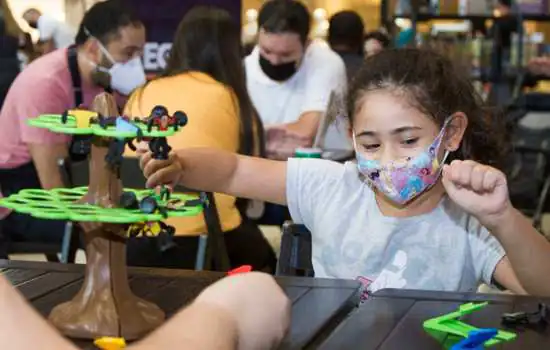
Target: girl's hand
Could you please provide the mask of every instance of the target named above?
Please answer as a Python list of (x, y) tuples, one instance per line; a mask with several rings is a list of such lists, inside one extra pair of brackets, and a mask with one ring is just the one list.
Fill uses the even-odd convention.
[(463, 161), (455, 160), (449, 165), (444, 165), (442, 177), (442, 181), (447, 193), (451, 199), (467, 212), (476, 217), (482, 225), (491, 230), (497, 226), (513, 207), (509, 199), (506, 177), (503, 173), (496, 169), (470, 160)]
[(149, 188), (154, 188), (157, 186), (166, 185), (174, 188), (179, 182), (182, 176), (183, 170), (180, 160), (175, 152), (170, 152), (169, 156), (167, 160), (157, 160), (152, 158), (152, 152), (148, 152), (140, 156), (140, 166), (144, 175), (147, 179), (146, 186)]
[(145, 141), (140, 141), (136, 146), (136, 154), (138, 157), (142, 157), (143, 156), (147, 153), (150, 152), (149, 146), (149, 142)]

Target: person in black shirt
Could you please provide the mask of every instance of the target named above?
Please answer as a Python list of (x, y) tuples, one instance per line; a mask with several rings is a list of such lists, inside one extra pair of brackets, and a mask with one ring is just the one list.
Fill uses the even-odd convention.
[(20, 68), (17, 55), (19, 43), (17, 38), (12, 36), (7, 33), (4, 18), (0, 17), (0, 93), (0, 109), (3, 104), (6, 95), (12, 83), (20, 72)]
[(344, 62), (347, 70), (348, 80), (350, 80), (361, 66), (364, 60), (363, 43), (364, 28), (365, 28), (363, 21), (359, 15), (353, 11), (342, 11), (335, 14), (329, 20), (328, 41), (331, 48), (340, 55)]

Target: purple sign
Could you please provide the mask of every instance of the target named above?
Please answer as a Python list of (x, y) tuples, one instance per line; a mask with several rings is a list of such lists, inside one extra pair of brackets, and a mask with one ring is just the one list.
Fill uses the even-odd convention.
[(546, 0), (519, 0), (518, 2), (521, 12), (527, 14), (543, 15), (548, 13), (548, 1)]
[(225, 9), (230, 12), (235, 19), (236, 23), (241, 24), (241, 0), (129, 0), (128, 3), (137, 13), (143, 22), (147, 31), (147, 43), (144, 50), (143, 60), (144, 66), (147, 72), (157, 72), (165, 67), (166, 62), (166, 58), (171, 48), (173, 37), (179, 23), (190, 8), (199, 5), (213, 5)]

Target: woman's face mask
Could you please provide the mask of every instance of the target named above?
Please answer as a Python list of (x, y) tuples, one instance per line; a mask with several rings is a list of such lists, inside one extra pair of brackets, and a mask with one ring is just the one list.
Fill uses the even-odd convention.
[(111, 68), (107, 68), (97, 65), (97, 70), (110, 74), (110, 84), (111, 88), (128, 97), (133, 90), (145, 84), (146, 80), (146, 76), (140, 57), (136, 57), (124, 63), (116, 62), (110, 54), (102, 44), (98, 42), (101, 50), (107, 58), (112, 64)]
[(449, 153), (447, 150), (440, 164), (438, 157), (439, 152), (442, 141), (449, 120), (448, 118), (439, 134), (431, 145), (425, 150), (414, 157), (408, 157), (403, 159), (392, 161), (386, 164), (382, 164), (378, 161), (368, 159), (359, 152), (354, 137), (354, 142), (359, 172), (364, 175), (370, 185), (395, 203), (402, 205), (409, 202), (432, 187), (438, 180), (441, 173), (442, 167)]

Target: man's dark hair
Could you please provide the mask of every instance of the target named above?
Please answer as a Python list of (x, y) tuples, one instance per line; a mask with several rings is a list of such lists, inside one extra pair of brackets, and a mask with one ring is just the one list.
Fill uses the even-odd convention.
[(96, 38), (105, 45), (114, 35), (116, 37), (120, 28), (132, 25), (138, 26), (143, 24), (135, 13), (120, 0), (107, 0), (107, 1), (96, 3), (86, 12), (78, 30), (75, 41), (76, 45), (83, 45), (90, 36), (90, 35)]
[(510, 7), (512, 7), (512, 1), (510, 0), (498, 0), (498, 3), (503, 6)]
[(340, 46), (344, 46), (353, 51), (361, 50), (363, 46), (363, 39), (365, 26), (363, 21), (359, 14), (354, 11), (342, 11), (333, 15), (329, 20), (328, 41), (331, 47)]
[(276, 34), (288, 32), (298, 34), (300, 37), (301, 41), (305, 43), (309, 34), (311, 23), (311, 17), (306, 7), (298, 1), (292, 0), (272, 0), (266, 2), (262, 7), (259, 13), (258, 20), (258, 25), (267, 32)]

